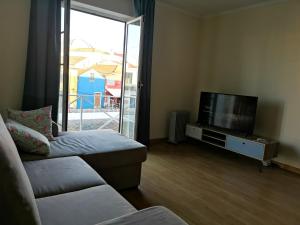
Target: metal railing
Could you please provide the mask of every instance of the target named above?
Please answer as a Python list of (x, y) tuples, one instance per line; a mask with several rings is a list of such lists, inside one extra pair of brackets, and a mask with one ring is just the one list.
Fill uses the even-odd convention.
[[(93, 111), (99, 110), (103, 110), (107, 109), (114, 110), (119, 110), (120, 108), (120, 104), (121, 98), (107, 95), (104, 95), (100, 93), (98, 94), (70, 94), (69, 97), (75, 97), (75, 99), (71, 101), (69, 101), (69, 110), (72, 109), (80, 109), (84, 108), (90, 110), (95, 110)], [(84, 102), (88, 104), (90, 106), (88, 107), (83, 107), (84, 103)], [(74, 103), (77, 102), (76, 107), (73, 107), (72, 104)], [(92, 102), (91, 100), (91, 96), (93, 100)], [(78, 100), (79, 102), (79, 108), (78, 105)]]
[[(70, 101), (69, 100), (69, 105), (68, 112), (78, 112), (79, 110), (80, 115), (80, 119), (79, 128), (80, 132), (82, 130), (83, 122), (83, 115), (84, 111), (91, 112), (102, 112), (106, 114), (109, 118), (109, 121), (104, 124), (105, 125), (106, 125), (113, 121), (117, 120), (106, 112), (118, 112), (120, 109), (120, 101), (121, 101), (119, 97), (110, 96), (108, 95), (104, 95), (101, 93), (97, 93), (95, 94), (83, 94), (79, 95), (74, 94), (70, 94), (68, 98), (72, 97), (76, 98)], [(105, 126), (102, 126), (98, 129), (100, 129)]]
[[(107, 95), (103, 95), (102, 93), (98, 93), (94, 94), (69, 94), (68, 113), (80, 113), (79, 120), (79, 130), (81, 131), (83, 127), (84, 118), (83, 117), (84, 113), (96, 113), (100, 112), (104, 113), (107, 118), (105, 123), (97, 129), (102, 129), (109, 125), (112, 121), (119, 123), (119, 118), (115, 118), (117, 117), (109, 114), (109, 113), (114, 112), (120, 112), (121, 98)], [(128, 97), (124, 98), (130, 101), (135, 102), (136, 96)], [(125, 117), (126, 120), (130, 120), (126, 115)], [(62, 98), (62, 95), (59, 96)]]

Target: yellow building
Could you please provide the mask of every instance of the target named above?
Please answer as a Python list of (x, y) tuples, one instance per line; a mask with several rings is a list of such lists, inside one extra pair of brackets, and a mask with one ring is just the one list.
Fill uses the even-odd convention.
[(77, 100), (76, 102), (77, 97), (78, 81), (78, 74), (77, 69), (70, 69), (69, 74), (69, 102), (70, 108), (74, 108), (75, 109), (77, 105)]

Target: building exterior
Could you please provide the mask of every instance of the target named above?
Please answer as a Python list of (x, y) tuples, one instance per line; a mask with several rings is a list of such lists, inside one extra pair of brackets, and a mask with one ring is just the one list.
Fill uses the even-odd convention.
[(104, 108), (105, 83), (105, 78), (99, 73), (96, 70), (92, 69), (78, 76), (78, 92), (77, 94), (79, 98), (77, 101), (77, 109), (87, 109)]

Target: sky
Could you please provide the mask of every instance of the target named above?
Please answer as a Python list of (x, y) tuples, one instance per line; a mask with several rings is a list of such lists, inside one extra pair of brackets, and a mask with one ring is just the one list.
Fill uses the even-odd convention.
[[(84, 47), (82, 48), (88, 47), (100, 49), (106, 51), (110, 51), (119, 53), (123, 53), (124, 36), (125, 28), (125, 23), (93, 15), (86, 13), (78, 12), (80, 11), (71, 10), (71, 14), (70, 39), (71, 48)], [(138, 63), (139, 48), (140, 34), (140, 25), (136, 26), (135, 24), (129, 24), (128, 43), (128, 61), (134, 64)]]
[(72, 43), (71, 47), (90, 47), (97, 48), (102, 50), (118, 52), (119, 53), (123, 52), (124, 33), (125, 25), (123, 22), (116, 21), (93, 15), (73, 10), (71, 10), (71, 15), (70, 38), (70, 43)]

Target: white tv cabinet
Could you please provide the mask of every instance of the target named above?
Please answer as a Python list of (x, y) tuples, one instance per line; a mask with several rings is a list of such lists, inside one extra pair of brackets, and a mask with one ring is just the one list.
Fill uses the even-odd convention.
[(224, 149), (256, 159), (262, 162), (263, 165), (266, 166), (270, 165), (271, 161), (277, 154), (277, 147), (278, 143), (274, 141), (265, 139), (255, 136), (241, 136), (211, 128), (200, 127), (200, 126), (193, 124), (188, 124), (186, 127), (186, 136)]

